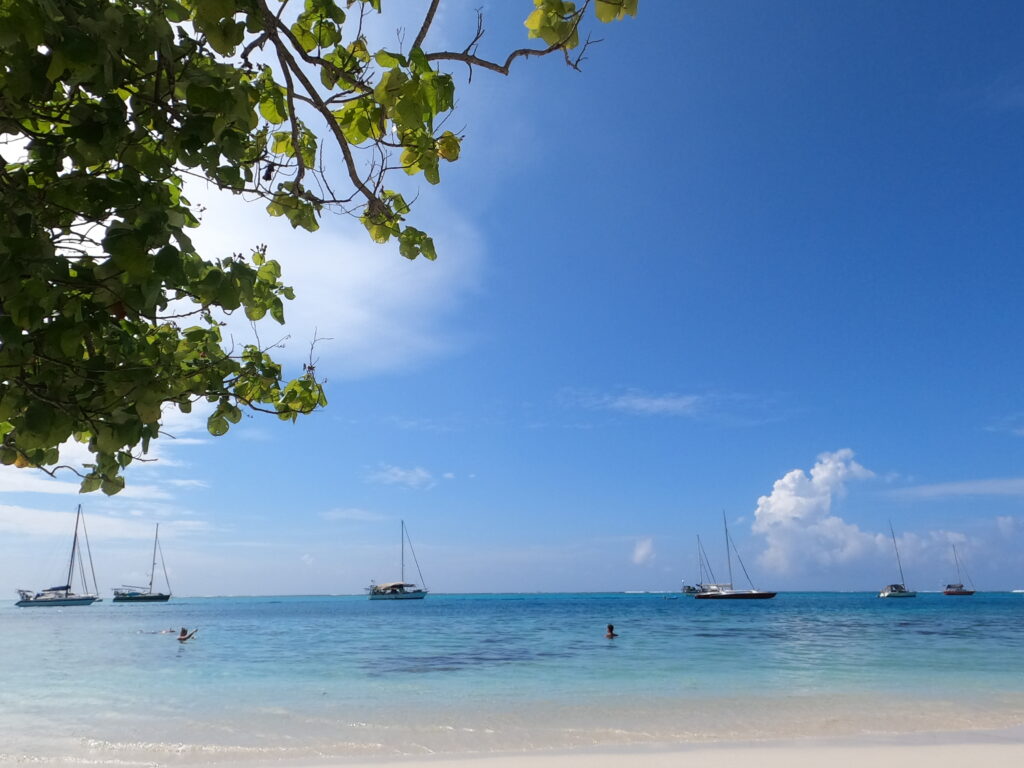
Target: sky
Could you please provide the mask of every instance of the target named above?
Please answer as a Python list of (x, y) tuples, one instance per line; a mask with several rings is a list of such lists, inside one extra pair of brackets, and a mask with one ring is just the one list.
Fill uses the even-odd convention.
[[(718, 576), (725, 570), (722, 514), (757, 588), (875, 590), (898, 579), (889, 526), (896, 532), (908, 587), (932, 591), (955, 579), (954, 543), (978, 589), (1024, 588), (1024, 363), (1021, 356), (1024, 224), (1024, 6), (1014, 2), (642, 2), (638, 18), (602, 28), (579, 73), (552, 59), (517, 62), (509, 79), (482, 70), (460, 80), (454, 125), (466, 135), (460, 162), (443, 167), (440, 188), (419, 181), (413, 222), (435, 235), (440, 259), (411, 261), (369, 241), (356, 221), (328, 215), (316, 234), (296, 232), (255, 205), (193, 189), (208, 208), (196, 240), (210, 257), (266, 242), (297, 294), (284, 329), (261, 326), (261, 338), (288, 337), (277, 355), (295, 371), (314, 353), (330, 407), (290, 425), (256, 413), (219, 439), (206, 434), (203, 419), (173, 414), (151, 462), (129, 467), (127, 490), (114, 498), (78, 494), (75, 479), (0, 467), (0, 592), (62, 583), (78, 503), (84, 507), (100, 590), (145, 580), (157, 521), (173, 591), (180, 595), (358, 593), (370, 582), (398, 579), (400, 519), (406, 521), (425, 584), (435, 592), (669, 590), (697, 580), (696, 536), (700, 535)], [(494, 56), (526, 42), (522, 23), (532, 3), (457, 1), (445, 7), (427, 44), (462, 49), (482, 5), (487, 28), (482, 53)], [(61, 456), (84, 458), (74, 445)]]

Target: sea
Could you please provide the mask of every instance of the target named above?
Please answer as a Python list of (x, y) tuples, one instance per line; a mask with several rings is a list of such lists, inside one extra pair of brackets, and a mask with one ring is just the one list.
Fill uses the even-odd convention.
[[(915, 599), (879, 600), (874, 593), (785, 593), (763, 601), (698, 601), (680, 594), (431, 594), (423, 601), (370, 601), (362, 596), (323, 596), (174, 598), (166, 604), (114, 604), (107, 600), (84, 608), (0, 608), (0, 763), (81, 765), (316, 764), (358, 759), (434, 755), (472, 755), (631, 746), (1019, 729), (1024, 723), (1024, 594), (980, 593), (968, 598), (922, 593)], [(175, 637), (180, 627), (199, 628), (194, 639), (182, 645)], [(614, 623), (618, 638), (604, 638), (606, 624)]]

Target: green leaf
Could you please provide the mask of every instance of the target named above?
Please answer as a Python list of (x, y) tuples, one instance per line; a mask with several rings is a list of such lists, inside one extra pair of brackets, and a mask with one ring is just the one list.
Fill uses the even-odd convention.
[(382, 49), (374, 55), (374, 59), (379, 66), (385, 69), (390, 69), (402, 66), (406, 66), (406, 58), (399, 53), (392, 53)]
[(125, 488), (125, 481), (124, 477), (118, 476), (119, 477), (108, 478), (104, 478), (101, 482), (100, 488), (105, 495), (110, 496), (117, 494)]
[[(384, 157), (395, 148), (405, 171), (437, 184), (440, 164), (460, 158), (462, 137), (440, 125), (455, 106), (455, 80), (423, 48), (394, 52), (366, 39), (382, 25), (352, 23), (354, 38), (342, 42), (345, 9), (381, 11), (381, 0), (306, 0), (286, 17), (296, 39), (266, 40), (265, 3), (251, 0), (162, 0), (157, 4), (115, 0), (0, 0), (0, 141), (17, 138), (18, 152), (4, 154), (0, 184), (0, 372), (0, 462), (7, 465), (50, 468), (60, 460), (60, 446), (73, 436), (91, 453), (81, 491), (115, 493), (123, 487), (123, 470), (159, 435), (168, 403), (187, 413), (200, 397), (219, 406), (207, 429), (219, 435), (241, 419), (241, 401), (291, 421), (327, 402), (310, 370), (293, 379), (268, 353), (250, 344), (239, 349), (223, 336), (223, 317), (239, 309), (247, 318), (285, 320), (284, 302), (295, 296), (251, 231), (238, 227), (230, 248), (253, 256), (200, 250), (189, 231), (201, 225), (234, 226), (182, 196), (186, 176), (212, 188), (265, 198), (269, 215), (286, 218), (294, 228), (318, 229), (323, 196), (363, 209), (361, 220), (373, 242), (396, 241), (402, 257), (436, 259), (435, 245), (426, 232), (406, 224), (410, 203), (371, 175), (384, 163), (384, 182), (397, 163)], [(526, 23), (529, 37), (576, 45), (577, 4), (563, 0), (536, 0)], [(289, 107), (317, 77), (329, 92), (332, 125), (303, 124)], [(635, 14), (638, 0), (594, 0), (600, 22)], [(278, 53), (297, 62), (286, 79)], [(375, 201), (360, 188), (368, 169)], [(300, 178), (293, 158), (301, 158), (307, 170)], [(302, 107), (304, 116), (319, 117), (317, 109)], [(79, 234), (101, 247), (83, 247)]]
[(396, 69), (391, 69), (382, 76), (373, 93), (375, 99), (380, 103), (386, 106), (391, 106), (395, 104), (402, 93), (403, 86), (407, 83), (409, 78), (402, 70)]
[(215, 413), (209, 417), (207, 426), (210, 434), (216, 437), (221, 436), (227, 433), (229, 429), (228, 421), (221, 415)]
[(437, 153), (439, 157), (453, 163), (459, 157), (461, 146), (461, 140), (450, 131), (445, 131), (438, 139), (436, 143), (437, 147)]
[(259, 103), (259, 111), (260, 115), (269, 122), (275, 125), (283, 123), (287, 118), (287, 112), (286, 101), (284, 95), (280, 90), (275, 88), (263, 94)]

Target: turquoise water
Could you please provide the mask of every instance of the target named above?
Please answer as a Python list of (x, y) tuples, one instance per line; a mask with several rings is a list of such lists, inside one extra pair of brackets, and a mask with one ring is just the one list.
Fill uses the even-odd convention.
[[(991, 593), (959, 598), (926, 593), (913, 600), (881, 600), (867, 593), (784, 593), (769, 601), (720, 602), (657, 594), (431, 595), (425, 601), (372, 602), (361, 597), (175, 598), (167, 604), (35, 609), (1, 608), (0, 731), (15, 735), (0, 748), (0, 757), (71, 755), (86, 760), (181, 762), (410, 754), (490, 751), (591, 745), (1005, 727), (1024, 723), (1024, 595)], [(200, 627), (196, 640), (183, 645), (159, 629)], [(609, 621), (621, 635), (613, 641), (602, 636)]]

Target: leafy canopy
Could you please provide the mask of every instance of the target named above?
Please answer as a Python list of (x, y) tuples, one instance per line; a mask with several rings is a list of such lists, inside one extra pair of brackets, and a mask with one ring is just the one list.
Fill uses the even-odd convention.
[(0, 0), (0, 462), (55, 472), (60, 466), (60, 446), (71, 438), (86, 444), (94, 459), (83, 470), (81, 490), (115, 493), (124, 486), (122, 469), (147, 452), (169, 403), (187, 412), (200, 398), (215, 404), (207, 423), (211, 435), (223, 435), (248, 406), (290, 421), (327, 403), (312, 362), (290, 381), (265, 347), (253, 343), (234, 348), (222, 336), (223, 316), (240, 311), (253, 322), (266, 316), (284, 323), (284, 300), (294, 298), (264, 247), (203, 257), (188, 236), (200, 219), (183, 192), (186, 178), (197, 178), (234, 193), (264, 199), (269, 215), (286, 217), (292, 226), (314, 231), (323, 212), (334, 210), (357, 215), (375, 242), (396, 241), (404, 258), (437, 257), (429, 234), (407, 223), (411, 204), (387, 182), (398, 170), (439, 184), (442, 164), (460, 157), (462, 137), (443, 127), (455, 104), (455, 80), (443, 67), (454, 62), (506, 74), (516, 59), (559, 52), (577, 68), (589, 42), (579, 45), (581, 27), (590, 7), (602, 23), (636, 14), (638, 0), (536, 0), (524, 26), (547, 47), (518, 49), (499, 62), (478, 54), (485, 28), (478, 12), (476, 34), (461, 51), (430, 51), (424, 46), (441, 0), (423, 0), (423, 22), (407, 51), (374, 47), (363, 30), (366, 15), (384, 13), (379, 0)]

